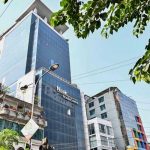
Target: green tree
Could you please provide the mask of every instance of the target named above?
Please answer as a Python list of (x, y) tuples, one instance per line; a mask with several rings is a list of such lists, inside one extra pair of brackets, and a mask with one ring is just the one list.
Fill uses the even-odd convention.
[[(130, 22), (134, 22), (133, 31), (133, 35), (134, 35), (138, 38), (140, 34), (144, 32), (145, 28), (148, 24), (150, 20), (150, 0), (89, 0), (85, 3), (79, 0), (61, 0), (60, 5), (62, 9), (55, 13), (53, 15), (50, 21), (51, 25), (56, 26), (67, 23), (67, 22), (72, 25), (76, 34), (78, 38), (86, 38), (89, 34), (91, 31), (92, 33), (96, 30), (102, 27), (101, 34), (107, 38), (112, 34), (117, 31), (122, 27), (123, 27)], [(150, 39), (145, 49), (146, 51), (144, 55), (136, 62), (135, 66), (131, 69), (129, 73), (134, 83), (137, 81), (141, 81), (142, 80), (148, 83), (150, 83)], [(104, 26), (102, 26), (102, 23), (104, 23)]]
[(17, 132), (10, 129), (5, 129), (1, 131), (0, 134), (0, 150), (9, 150), (13, 149), (13, 143), (18, 143), (19, 138), (19, 134)]
[(0, 84), (0, 97), (2, 97), (9, 93), (10, 90), (9, 87), (6, 86), (1, 83)]
[[(88, 35), (96, 30), (102, 27), (101, 34), (107, 38), (112, 34), (115, 32), (118, 32), (118, 30), (126, 25), (130, 22), (133, 22), (134, 26), (133, 27), (133, 35), (137, 37), (144, 32), (145, 28), (148, 24), (150, 20), (150, 0), (83, 0), (87, 2), (84, 2), (80, 0), (61, 0), (60, 3), (61, 9), (53, 14), (50, 20), (50, 24), (53, 26), (56, 26), (68, 23), (73, 26), (75, 32), (78, 38), (87, 38)], [(142, 80), (148, 83), (150, 83), (150, 38), (145, 48), (145, 54), (141, 57), (130, 71), (129, 73), (134, 83), (137, 81), (141, 81)], [(102, 23), (104, 23), (104, 26), (102, 26)]]

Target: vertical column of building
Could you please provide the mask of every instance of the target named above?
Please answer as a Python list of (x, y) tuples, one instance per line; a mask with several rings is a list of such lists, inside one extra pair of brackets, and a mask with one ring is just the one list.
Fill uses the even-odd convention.
[(85, 142), (86, 150), (90, 150), (89, 138), (88, 133), (88, 124), (86, 111), (85, 102), (84, 93), (81, 93), (81, 98), (82, 106), (83, 120), (84, 130)]
[(2, 54), (4, 43), (4, 37), (2, 38), (0, 38), (0, 59)]
[(95, 118), (94, 127), (95, 125), (95, 133), (96, 137), (97, 147), (98, 148), (102, 146), (102, 143), (100, 142), (102, 142), (100, 137), (99, 126), (98, 121), (97, 123), (97, 118)]
[(31, 22), (30, 34), (29, 39), (28, 52), (26, 66), (26, 73), (27, 73), (32, 70), (35, 69), (36, 63), (36, 55), (37, 51), (38, 37), (39, 22), (39, 18), (35, 16), (35, 10), (32, 15)]

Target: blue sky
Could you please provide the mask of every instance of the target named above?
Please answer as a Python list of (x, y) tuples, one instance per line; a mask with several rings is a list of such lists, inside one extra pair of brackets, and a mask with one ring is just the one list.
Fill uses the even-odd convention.
[[(69, 39), (70, 51), (71, 68), (73, 83), (77, 83), (81, 90), (87, 94), (91, 96), (111, 86), (117, 86), (123, 93), (132, 98), (137, 102), (138, 108), (144, 124), (147, 135), (150, 137), (150, 117), (147, 116), (150, 115), (150, 85), (143, 82), (134, 85), (130, 80), (129, 82), (129, 77), (128, 73), (131, 67), (132, 68), (134, 63), (138, 58), (140, 56), (144, 53), (144, 48), (148, 40), (150, 33), (149, 29), (146, 30), (142, 36), (138, 39), (132, 35), (132, 23), (122, 29), (117, 33), (116, 33), (108, 39), (103, 38), (100, 34), (100, 30), (95, 32), (96, 33), (90, 35), (87, 39), (83, 40), (76, 37), (71, 26), (69, 29), (64, 35), (65, 38)], [(0, 33), (4, 32), (10, 25), (12, 25), (17, 18), (20, 14), (22, 12), (31, 4), (33, 0), (14, 0), (2, 17), (0, 17)], [(59, 1), (53, 0), (43, 0), (48, 6), (52, 10), (59, 10)], [(0, 4), (0, 15), (7, 5)], [(85, 76), (80, 75), (88, 72), (93, 72), (90, 74), (85, 74)], [(105, 67), (112, 65), (111, 67)]]

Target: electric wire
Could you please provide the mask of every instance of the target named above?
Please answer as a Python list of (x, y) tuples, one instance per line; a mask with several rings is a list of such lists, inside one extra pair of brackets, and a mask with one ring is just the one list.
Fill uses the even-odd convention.
[(1, 12), (0, 19), (2, 17), (9, 7), (13, 1), (14, 0), (11, 0), (9, 4), (8, 2), (8, 4), (2, 13)]
[(87, 75), (85, 75), (81, 77), (73, 78), (74, 81), (85, 78), (94, 76), (100, 74), (114, 70), (119, 69), (123, 67), (129, 66), (130, 65), (136, 62), (131, 62), (131, 63), (120, 65), (116, 67), (102, 71), (101, 71)]
[(133, 60), (140, 57), (141, 56), (137, 56), (132, 58), (131, 58), (118, 62), (115, 63), (110, 65), (105, 66), (100, 68), (94, 69), (90, 71), (82, 73), (72, 76), (73, 78), (76, 77), (81, 76), (87, 74), (92, 73), (98, 70), (101, 70), (102, 68), (102, 70), (106, 68), (107, 68), (118, 65), (122, 63), (126, 63), (125, 62)]
[(97, 84), (101, 84), (110, 83), (123, 82), (127, 82), (132, 80), (126, 79), (121, 79), (119, 80), (113, 80), (109, 81), (95, 82), (89, 82), (85, 83), (87, 82), (83, 83), (79, 83), (78, 85), (88, 85), (95, 84), (93, 85)]

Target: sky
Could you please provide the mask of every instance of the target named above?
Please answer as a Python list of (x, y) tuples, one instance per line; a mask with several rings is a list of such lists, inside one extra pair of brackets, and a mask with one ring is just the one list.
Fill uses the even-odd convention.
[[(111, 86), (115, 86), (119, 88), (123, 93), (136, 101), (145, 129), (145, 130), (150, 142), (150, 89), (150, 85), (143, 82), (138, 83), (134, 84), (130, 81), (128, 73), (138, 58), (144, 54), (144, 48), (148, 41), (150, 33), (150, 28), (147, 28), (143, 35), (141, 35), (139, 39), (133, 36), (132, 31), (133, 24), (130, 23), (129, 25), (122, 29), (117, 33), (107, 39), (102, 37), (99, 30), (88, 36), (87, 39), (78, 39), (75, 35), (71, 26), (69, 26), (69, 30), (63, 35), (66, 39), (69, 39), (70, 57), (71, 68), (72, 82), (77, 84), (80, 89), (85, 93), (90, 96), (94, 95), (107, 88)], [(13, 0), (8, 8), (3, 15), (1, 15), (5, 9), (8, 5), (0, 4), (0, 33), (3, 33), (7, 28), (11, 26), (20, 15), (34, 0)], [(42, 0), (53, 12), (59, 9), (59, 0)]]

